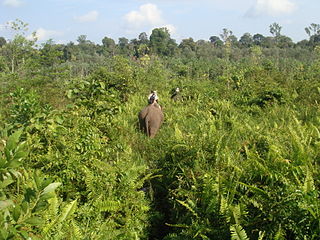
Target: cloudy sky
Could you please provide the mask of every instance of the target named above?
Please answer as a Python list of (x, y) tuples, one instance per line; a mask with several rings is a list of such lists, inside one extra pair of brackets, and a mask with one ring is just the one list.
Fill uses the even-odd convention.
[(6, 23), (18, 19), (29, 24), (30, 33), (36, 31), (39, 41), (44, 41), (51, 39), (58, 43), (76, 42), (79, 35), (87, 35), (87, 39), (100, 44), (102, 38), (106, 36), (112, 38), (117, 42), (119, 37), (125, 37), (129, 39), (137, 38), (141, 32), (146, 32), (149, 36), (152, 30), (157, 27), (167, 27), (170, 31), (172, 38), (176, 39), (178, 43), (183, 39), (191, 37), (195, 40), (209, 40), (210, 36), (219, 35), (223, 28), (230, 29), (239, 39), (246, 31), (253, 35), (257, 33), (270, 37), (269, 25), (275, 22), (282, 26), (281, 33), (292, 38), (295, 42), (309, 38), (303, 29), (313, 23), (320, 24), (319, 9), (320, 11), (320, 0), (0, 0), (0, 35), (8, 39), (12, 38), (13, 32), (6, 28)]

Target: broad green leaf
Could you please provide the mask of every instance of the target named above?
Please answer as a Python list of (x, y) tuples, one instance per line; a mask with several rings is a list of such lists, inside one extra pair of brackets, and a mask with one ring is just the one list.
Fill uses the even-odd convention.
[(67, 92), (67, 96), (70, 100), (72, 97), (72, 90), (68, 90)]
[(10, 178), (11, 179), (6, 179), (0, 182), (0, 189), (2, 189), (6, 187), (15, 181), (13, 180)]
[(8, 231), (5, 229), (0, 229), (0, 238), (1, 240), (4, 239), (8, 239)]
[(17, 171), (13, 169), (9, 169), (8, 171), (9, 173), (17, 178), (22, 177), (22, 176), (21, 172)]
[(26, 213), (28, 209), (28, 202), (27, 201), (23, 201), (21, 204), (21, 208), (24, 213)]
[(55, 120), (58, 124), (62, 124), (63, 123), (63, 119), (58, 116), (55, 118)]
[(42, 218), (38, 217), (32, 217), (28, 218), (26, 221), (25, 219), (25, 223), (35, 226), (44, 224), (45, 222)]
[(9, 137), (7, 141), (6, 148), (10, 151), (14, 149), (17, 145), (19, 141), (19, 139), (22, 133), (23, 129), (19, 129), (10, 136)]
[(0, 168), (3, 168), (5, 165), (7, 161), (6, 160), (4, 157), (0, 156)]
[(18, 204), (17, 206), (15, 206), (12, 213), (13, 219), (17, 222), (18, 221), (21, 214), (21, 208)]
[(41, 199), (37, 202), (37, 203), (35, 207), (33, 208), (33, 212), (39, 212), (46, 209), (48, 205), (47, 201), (45, 201)]
[(11, 168), (15, 168), (19, 167), (22, 163), (23, 162), (19, 161), (19, 159), (15, 159), (11, 161), (7, 164), (7, 167)]
[(23, 239), (31, 239), (27, 231), (23, 230), (21, 230), (19, 231), (20, 235), (23, 235), (21, 236), (25, 238)]
[(11, 157), (11, 151), (7, 148), (5, 148), (4, 151), (6, 159), (6, 161), (10, 161)]
[(46, 188), (45, 186), (45, 188), (41, 194), (42, 195), (52, 192), (58, 187), (62, 184), (60, 182), (56, 182), (54, 183), (49, 184)]
[(42, 194), (40, 198), (41, 200), (45, 200), (50, 199), (56, 196), (57, 195), (53, 192), (48, 192), (50, 193)]
[(103, 82), (99, 82), (101, 88), (104, 89), (105, 89), (105, 83)]
[(36, 187), (38, 190), (41, 189), (42, 180), (44, 180), (42, 178), (37, 175), (39, 175), (37, 171), (35, 172), (34, 173), (33, 178), (36, 184)]
[(26, 157), (28, 154), (28, 152), (20, 150), (21, 151), (16, 152), (13, 157), (14, 159), (19, 160)]

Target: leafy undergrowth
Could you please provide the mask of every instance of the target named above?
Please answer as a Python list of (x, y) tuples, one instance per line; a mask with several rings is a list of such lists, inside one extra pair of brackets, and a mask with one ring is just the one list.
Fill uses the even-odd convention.
[[(145, 67), (116, 56), (109, 68), (100, 68), (86, 78), (70, 80), (67, 95), (71, 104), (62, 109), (53, 109), (39, 100), (36, 93), (21, 89), (12, 94), (1, 133), (0, 178), (0, 239), (202, 239), (317, 239), (320, 234), (319, 172), (320, 121), (315, 88), (316, 80), (310, 76), (309, 83), (299, 90), (296, 86), (301, 86), (298, 69), (292, 68), (290, 75), (273, 68), (267, 69), (262, 66), (230, 66), (212, 79), (205, 77), (180, 76), (157, 60)], [(164, 123), (154, 140), (147, 138), (137, 129), (138, 113), (146, 104), (146, 98), (151, 89), (158, 91), (165, 118)], [(171, 101), (171, 89), (181, 87), (181, 97), (179, 101)], [(301, 96), (309, 90), (313, 94), (308, 97)]]

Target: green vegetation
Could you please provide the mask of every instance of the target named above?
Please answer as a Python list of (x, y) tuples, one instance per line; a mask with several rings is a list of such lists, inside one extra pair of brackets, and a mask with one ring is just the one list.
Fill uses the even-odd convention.
[[(36, 47), (36, 40), (27, 40), (23, 33), (27, 25), (17, 20), (12, 27), (18, 32), (13, 40), (1, 41), (0, 50), (0, 187), (0, 239), (162, 239), (167, 240), (190, 239), (318, 239), (320, 235), (320, 109), (320, 53), (318, 24), (313, 24), (305, 30), (311, 39), (295, 43), (281, 34), (281, 26), (275, 23), (269, 26), (272, 37), (246, 34), (238, 41), (229, 29), (224, 29), (221, 38), (212, 35), (210, 41), (186, 39), (177, 45), (166, 29), (155, 29), (149, 39), (144, 32), (132, 42), (120, 37), (118, 44), (106, 36), (98, 46), (81, 35), (77, 44), (56, 44), (51, 41)], [(137, 129), (137, 114), (147, 103), (146, 97), (151, 89), (157, 90), (164, 110), (165, 121), (156, 137), (151, 140)], [(176, 87), (181, 89), (179, 101), (173, 101), (169, 98)]]

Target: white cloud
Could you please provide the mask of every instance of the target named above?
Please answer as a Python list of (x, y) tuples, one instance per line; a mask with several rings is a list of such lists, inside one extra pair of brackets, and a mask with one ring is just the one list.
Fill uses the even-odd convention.
[(254, 6), (250, 9), (249, 10), (246, 15), (249, 16), (271, 15), (272, 16), (283, 14), (289, 14), (295, 11), (297, 7), (295, 3), (294, 3), (290, 0), (257, 0)]
[(167, 28), (170, 34), (171, 35), (175, 35), (177, 31), (176, 32), (176, 27), (174, 25), (170, 24), (167, 24), (163, 26), (163, 27)]
[(5, 30), (6, 29), (6, 25), (4, 24), (0, 24), (0, 30)]
[(124, 17), (126, 24), (125, 23), (126, 28), (126, 32), (130, 34), (136, 33), (138, 31), (144, 31), (143, 29), (147, 28), (150, 29), (149, 34), (150, 35), (153, 29), (156, 28), (166, 27), (168, 29), (171, 36), (175, 34), (176, 34), (176, 28), (174, 25), (167, 23), (163, 17), (162, 18), (162, 13), (160, 9), (154, 4), (149, 3), (140, 6), (138, 11), (132, 11), (125, 15)]
[[(39, 41), (48, 40), (54, 37), (60, 36), (64, 34), (63, 33), (58, 31), (52, 30), (47, 30), (43, 28), (39, 28), (34, 32), (36, 32), (36, 36)], [(31, 39), (32, 39), (32, 35), (30, 35), (26, 38)]]
[(4, 0), (3, 3), (3, 5), (11, 7), (18, 7), (22, 6), (23, 2), (20, 0)]
[(138, 28), (146, 26), (164, 24), (165, 21), (163, 19), (161, 15), (162, 14), (160, 10), (158, 9), (156, 5), (148, 3), (140, 6), (138, 11), (132, 11), (125, 15), (125, 19), (126, 21), (131, 27)]
[(98, 11), (92, 10), (94, 11), (91, 11), (81, 16), (74, 17), (75, 21), (76, 19), (77, 21), (82, 23), (87, 22), (92, 22), (96, 21), (99, 15)]

